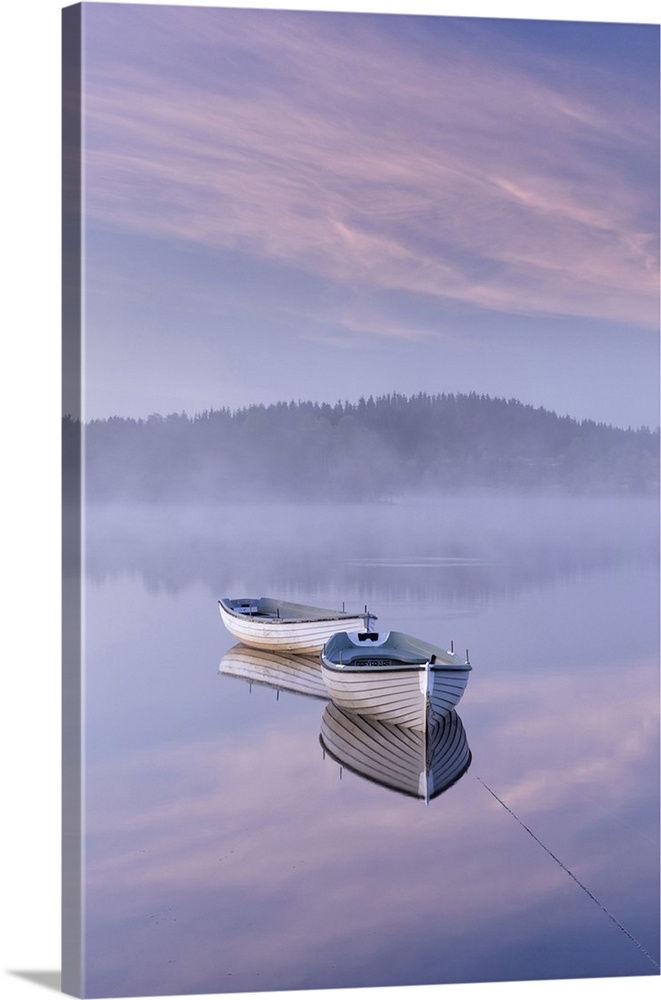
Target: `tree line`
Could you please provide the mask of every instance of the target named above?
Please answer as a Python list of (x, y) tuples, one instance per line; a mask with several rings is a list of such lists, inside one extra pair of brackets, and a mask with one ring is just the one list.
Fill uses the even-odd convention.
[(230, 501), (244, 498), (270, 500), (380, 500), (407, 494), (485, 490), (512, 492), (591, 494), (653, 494), (659, 490), (659, 430), (624, 429), (588, 420), (580, 421), (510, 399), (494, 398), (476, 393), (403, 396), (398, 393), (333, 404), (303, 401), (207, 410), (194, 416), (154, 414), (145, 419), (114, 417), (83, 424), (65, 417), (63, 431), (65, 484), (76, 484), (76, 453), (82, 441), (86, 495), (91, 500), (195, 500)]

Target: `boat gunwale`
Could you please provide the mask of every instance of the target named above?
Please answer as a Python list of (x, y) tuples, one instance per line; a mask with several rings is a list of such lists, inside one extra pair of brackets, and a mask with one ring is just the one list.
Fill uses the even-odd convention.
[[(443, 649), (430, 643), (424, 643), (405, 633), (390, 631), (383, 642), (376, 642), (371, 646), (359, 646), (352, 638), (351, 633), (344, 631), (335, 633), (324, 646), (320, 655), (321, 662), (326, 667), (339, 673), (359, 673), (374, 670), (396, 671), (403, 670), (417, 671), (428, 667), (432, 672), (447, 671), (472, 671), (472, 666), (468, 659), (464, 660), (452, 651)], [(384, 660), (389, 658), (400, 662), (391, 664), (385, 663), (371, 665), (360, 661), (380, 658)], [(406, 659), (407, 650), (411, 650), (411, 660)], [(346, 661), (342, 662), (342, 654), (346, 654)], [(326, 647), (332, 644), (328, 653)]]
[[(266, 622), (280, 624), (311, 624), (338, 621), (343, 622), (364, 621), (365, 612), (345, 612), (305, 605), (296, 605), (292, 602), (273, 602), (281, 606), (300, 607), (306, 611), (313, 612), (318, 611), (324, 613), (317, 615), (312, 614), (308, 617), (287, 617), (280, 615), (265, 613), (252, 614), (245, 611), (237, 611), (226, 602), (232, 599), (218, 599), (219, 607), (228, 614), (240, 621)], [(369, 614), (370, 619), (376, 619), (375, 615)]]

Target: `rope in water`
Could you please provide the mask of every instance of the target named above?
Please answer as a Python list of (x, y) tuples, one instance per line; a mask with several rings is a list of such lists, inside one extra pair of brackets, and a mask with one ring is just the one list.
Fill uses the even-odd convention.
[(655, 959), (634, 936), (594, 895), (576, 876), (533, 832), (513, 811), (478, 775), (474, 776), (492, 796), (516, 821), (535, 841), (573, 880), (608, 917), (636, 946), (656, 968), (660, 969), (659, 963)]

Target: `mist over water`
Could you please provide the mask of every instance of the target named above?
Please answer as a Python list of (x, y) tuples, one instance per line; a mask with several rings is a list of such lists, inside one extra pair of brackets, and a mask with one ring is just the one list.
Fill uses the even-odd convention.
[(494, 494), (357, 504), (178, 504), (89, 505), (86, 523), (86, 566), (91, 579), (100, 580), (128, 573), (141, 575), (146, 585), (174, 592), (195, 581), (219, 590), (218, 596), (276, 590), (279, 597), (292, 586), (313, 596), (324, 593), (370, 598), (377, 593), (449, 596), (489, 595), (552, 583), (555, 579), (619, 565), (658, 565), (659, 533), (657, 501), (647, 498), (521, 498)]

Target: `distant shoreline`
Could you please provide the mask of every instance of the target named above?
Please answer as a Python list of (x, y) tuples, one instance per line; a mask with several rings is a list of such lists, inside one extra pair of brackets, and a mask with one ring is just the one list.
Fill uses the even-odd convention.
[(646, 428), (626, 430), (588, 420), (580, 421), (517, 401), (472, 394), (410, 395), (393, 394), (346, 403), (294, 402), (207, 411), (190, 418), (185, 414), (153, 415), (145, 420), (119, 417), (88, 422), (82, 435), (80, 422), (64, 418), (64, 482), (76, 489), (76, 473), (83, 447), (87, 499), (210, 500), (231, 496), (250, 498), (263, 493), (273, 499), (330, 500), (386, 500), (411, 494), (456, 493), (488, 490), (559, 495), (653, 495), (659, 491), (659, 431)]

